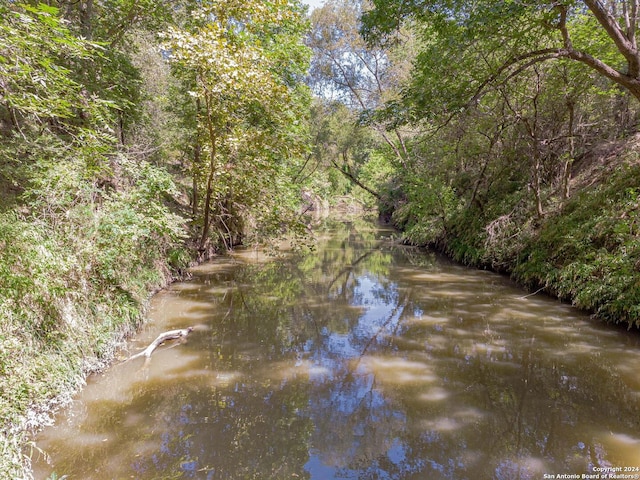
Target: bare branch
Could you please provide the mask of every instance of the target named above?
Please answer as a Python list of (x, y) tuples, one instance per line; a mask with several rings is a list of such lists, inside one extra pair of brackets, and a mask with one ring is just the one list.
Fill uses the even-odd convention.
[[(640, 58), (635, 43), (635, 38), (633, 41), (627, 36), (615, 17), (597, 0), (583, 0), (596, 19), (605, 30), (610, 38), (613, 40), (617, 48), (629, 63), (629, 75), (636, 77), (640, 72)], [(627, 33), (631, 30), (628, 28)]]
[(144, 350), (136, 354), (131, 356), (122, 363), (128, 362), (136, 358), (145, 357), (147, 362), (155, 350), (164, 343), (171, 340), (177, 340), (186, 338), (187, 335), (193, 331), (193, 327), (187, 327), (189, 328), (168, 331), (161, 334)]

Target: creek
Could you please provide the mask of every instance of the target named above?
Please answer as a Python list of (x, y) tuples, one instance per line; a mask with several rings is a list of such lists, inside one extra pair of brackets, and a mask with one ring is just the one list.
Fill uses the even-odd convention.
[(275, 257), (247, 249), (194, 268), (190, 281), (175, 284), (152, 299), (148, 321), (129, 347), (129, 353), (140, 351), (164, 331), (195, 326), (186, 342), (156, 350), (146, 368), (142, 359), (113, 366), (103, 374), (93, 376), (71, 406), (35, 439), (37, 447), (47, 454), (34, 454), (35, 478), (102, 479), (434, 479), (505, 480), (555, 478), (561, 475), (595, 475), (603, 468), (626, 468), (640, 479), (640, 455), (640, 335), (600, 324), (569, 306), (542, 295), (529, 295), (502, 275), (461, 267), (434, 253), (393, 243), (391, 230), (362, 220), (328, 222), (316, 230), (317, 244), (313, 253), (287, 251)]

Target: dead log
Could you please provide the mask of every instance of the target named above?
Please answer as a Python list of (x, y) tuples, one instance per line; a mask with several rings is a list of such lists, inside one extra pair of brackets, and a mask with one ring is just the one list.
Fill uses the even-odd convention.
[(148, 362), (153, 352), (164, 343), (171, 340), (183, 340), (187, 335), (193, 331), (193, 327), (189, 327), (187, 328), (168, 331), (161, 334), (144, 350), (136, 354), (131, 356), (122, 363), (125, 363), (140, 357), (146, 357), (145, 363)]

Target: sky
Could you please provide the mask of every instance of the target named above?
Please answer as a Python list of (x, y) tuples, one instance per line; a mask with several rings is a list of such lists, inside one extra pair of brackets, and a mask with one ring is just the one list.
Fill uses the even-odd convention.
[(310, 11), (317, 7), (321, 6), (324, 2), (326, 0), (302, 0), (302, 3), (310, 6)]

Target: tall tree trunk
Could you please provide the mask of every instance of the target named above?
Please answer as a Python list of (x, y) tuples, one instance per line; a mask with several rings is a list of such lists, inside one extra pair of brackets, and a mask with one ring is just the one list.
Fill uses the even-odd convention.
[(542, 77), (540, 72), (537, 67), (533, 67), (536, 75), (535, 92), (532, 98), (533, 112), (533, 118), (526, 122), (533, 147), (534, 162), (532, 176), (532, 180), (536, 205), (536, 209), (538, 218), (542, 218), (544, 214), (542, 196), (543, 155), (542, 148), (542, 144), (540, 138), (545, 136), (540, 134), (539, 123), (540, 116), (538, 107), (539, 101), (539, 97), (542, 90)]
[[(202, 149), (200, 136), (196, 127), (195, 141), (193, 146), (194, 152), (193, 161), (191, 166), (192, 182), (192, 195), (191, 199), (192, 211), (192, 217), (194, 221), (197, 219), (198, 213), (199, 191), (199, 175)], [(201, 107), (201, 100), (196, 97), (196, 119), (200, 117)]]
[(192, 195), (191, 199), (192, 205), (192, 218), (195, 219), (197, 218), (198, 210), (199, 194), (198, 181), (198, 173), (199, 167), (201, 160), (201, 146), (197, 138), (193, 147), (194, 149), (194, 155), (192, 169)]
[(92, 26), (93, 8), (93, 0), (80, 0), (80, 16), (81, 30), (82, 34), (86, 39), (91, 40), (93, 36)]
[(205, 91), (206, 122), (209, 137), (210, 153), (210, 160), (206, 191), (203, 220), (203, 229), (199, 247), (201, 251), (205, 249), (209, 234), (211, 221), (211, 204), (213, 192), (213, 182), (215, 170), (215, 162), (217, 150), (217, 137), (214, 122), (210, 94)]
[(569, 155), (563, 165), (562, 179), (561, 188), (562, 200), (565, 201), (569, 198), (570, 191), (571, 167), (575, 157), (575, 140), (574, 136), (575, 124), (575, 107), (573, 99), (567, 99), (567, 105), (569, 113), (569, 119), (568, 132), (570, 144)]
[(542, 191), (542, 160), (539, 149), (536, 145), (534, 152), (534, 162), (532, 174), (532, 186), (536, 203), (536, 211), (538, 218), (542, 218), (544, 214), (541, 189)]
[(118, 133), (118, 137), (121, 145), (124, 146), (126, 142), (125, 133), (125, 127), (124, 116), (123, 112), (119, 111), (118, 112), (117, 116), (118, 120), (118, 124), (117, 127)]

